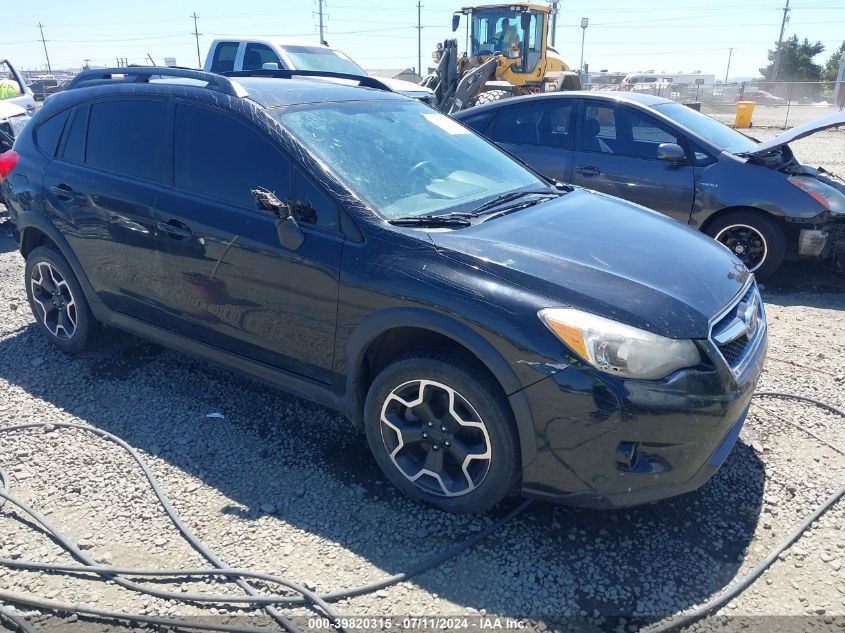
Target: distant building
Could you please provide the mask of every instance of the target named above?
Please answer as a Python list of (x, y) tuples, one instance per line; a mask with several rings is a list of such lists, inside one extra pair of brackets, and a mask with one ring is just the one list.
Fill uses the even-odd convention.
[(420, 83), (424, 79), (411, 68), (407, 68), (405, 69), (366, 69), (367, 73), (375, 77), (378, 77), (408, 81), (414, 83)]
[(173, 67), (177, 66), (176, 59), (175, 57), (165, 57), (164, 60), (164, 65), (167, 67)]

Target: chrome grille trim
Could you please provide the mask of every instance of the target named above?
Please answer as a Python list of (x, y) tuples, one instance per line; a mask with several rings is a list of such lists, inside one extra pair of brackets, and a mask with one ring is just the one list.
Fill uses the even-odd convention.
[(765, 342), (767, 326), (763, 302), (753, 276), (731, 303), (711, 320), (710, 329), (710, 340), (724, 362), (731, 370), (735, 377), (741, 376), (755, 355), (761, 344)]

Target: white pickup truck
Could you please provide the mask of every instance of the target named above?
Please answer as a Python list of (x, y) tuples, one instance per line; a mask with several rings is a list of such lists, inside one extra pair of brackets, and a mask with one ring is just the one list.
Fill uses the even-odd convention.
[(32, 91), (28, 87), (23, 78), (20, 74), (8, 60), (0, 57), (0, 102), (13, 104), (22, 108), (31, 115), (35, 110), (35, 103)]
[[(216, 39), (212, 42), (204, 64), (204, 71), (218, 73), (244, 70), (283, 69), (333, 72), (357, 75), (369, 75), (366, 71), (340, 50), (310, 41), (282, 38), (234, 36)], [(395, 79), (377, 78), (394, 91), (430, 104), (433, 94), (431, 90), (411, 82)]]

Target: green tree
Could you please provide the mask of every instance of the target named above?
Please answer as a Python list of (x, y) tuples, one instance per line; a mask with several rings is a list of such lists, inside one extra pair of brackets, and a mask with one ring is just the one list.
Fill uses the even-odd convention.
[[(822, 66), (813, 62), (813, 58), (823, 52), (825, 47), (820, 41), (811, 44), (806, 37), (801, 43), (796, 34), (782, 42), (780, 65), (777, 79), (781, 81), (820, 81), (822, 76)], [(768, 51), (769, 64), (759, 70), (765, 79), (773, 79), (775, 62), (778, 54), (777, 47)]]
[(835, 81), (837, 78), (841, 56), (845, 51), (845, 40), (842, 44), (836, 51), (834, 51), (825, 66), (824, 73), (824, 80), (829, 81)]

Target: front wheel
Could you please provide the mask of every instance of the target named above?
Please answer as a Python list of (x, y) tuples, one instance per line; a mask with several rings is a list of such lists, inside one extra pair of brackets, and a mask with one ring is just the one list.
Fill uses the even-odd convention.
[(383, 370), (371, 384), (365, 404), (365, 421), (368, 444), (379, 466), (391, 482), (410, 497), (454, 513), (481, 513), (496, 504), (511, 491), (518, 475), (518, 441), (509, 407), (497, 384), (458, 355), (417, 352), (403, 356)]
[(735, 211), (727, 214), (719, 218), (708, 227), (706, 232), (736, 255), (755, 276), (759, 280), (764, 280), (776, 271), (784, 259), (786, 248), (786, 240), (782, 229), (771, 219), (761, 213), (753, 211)]

